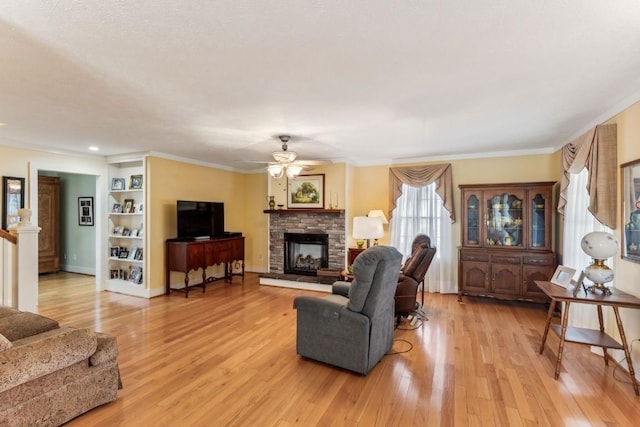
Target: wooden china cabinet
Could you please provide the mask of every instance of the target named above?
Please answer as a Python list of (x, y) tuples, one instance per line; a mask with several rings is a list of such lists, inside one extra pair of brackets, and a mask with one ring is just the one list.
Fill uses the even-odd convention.
[(535, 284), (536, 280), (546, 281), (552, 277), (556, 267), (556, 258), (551, 249), (552, 207), (552, 189), (554, 182), (460, 185), (462, 200), (462, 245), (459, 249), (459, 268), (458, 281), (459, 299), (462, 295), (489, 296), (500, 299), (513, 300), (518, 299), (539, 302), (548, 302), (548, 298)]

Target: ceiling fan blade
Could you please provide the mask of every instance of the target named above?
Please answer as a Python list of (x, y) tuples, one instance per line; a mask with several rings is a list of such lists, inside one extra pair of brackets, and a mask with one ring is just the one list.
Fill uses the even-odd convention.
[(236, 162), (245, 163), (255, 163), (267, 165), (275, 162), (264, 161), (254, 160), (236, 160)]
[(321, 165), (332, 164), (333, 162), (329, 160), (296, 160), (293, 164), (300, 165), (310, 165), (308, 166)]

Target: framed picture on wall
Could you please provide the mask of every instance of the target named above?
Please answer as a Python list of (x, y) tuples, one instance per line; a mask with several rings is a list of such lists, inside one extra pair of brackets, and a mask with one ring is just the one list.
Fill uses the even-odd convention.
[(621, 254), (622, 258), (630, 261), (640, 263), (640, 159), (635, 160), (621, 165), (622, 187), (622, 223), (624, 228), (622, 234)]
[(2, 228), (6, 230), (10, 227), (18, 224), (19, 222), (18, 210), (24, 207), (24, 196), (25, 178), (10, 177), (3, 177), (3, 197), (2, 204), (3, 208), (2, 213)]
[(314, 175), (300, 175), (293, 178), (289, 178), (287, 184), (287, 208), (317, 209), (324, 209), (324, 174), (316, 174)]
[(78, 210), (79, 226), (94, 226), (94, 208), (93, 197), (78, 197)]

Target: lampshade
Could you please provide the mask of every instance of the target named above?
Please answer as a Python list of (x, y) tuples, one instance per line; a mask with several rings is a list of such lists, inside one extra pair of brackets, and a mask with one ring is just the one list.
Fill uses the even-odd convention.
[(354, 239), (375, 239), (383, 237), (384, 233), (382, 221), (380, 217), (374, 217), (358, 216), (353, 218), (353, 228), (352, 233)]
[(284, 174), (284, 169), (282, 165), (278, 164), (270, 164), (267, 168), (269, 174), (272, 178), (277, 179), (281, 178)]
[(290, 165), (286, 167), (286, 173), (289, 178), (293, 178), (299, 175), (301, 172), (303, 168), (300, 166), (294, 165)]
[(383, 211), (378, 209), (376, 210), (370, 210), (367, 216), (370, 217), (380, 217), (382, 221), (383, 226), (384, 225), (388, 224), (388, 221)]
[(581, 241), (581, 248), (585, 253), (595, 259), (606, 259), (611, 257), (617, 253), (618, 247), (618, 241), (612, 234), (605, 232), (599, 232), (595, 231), (585, 235)]

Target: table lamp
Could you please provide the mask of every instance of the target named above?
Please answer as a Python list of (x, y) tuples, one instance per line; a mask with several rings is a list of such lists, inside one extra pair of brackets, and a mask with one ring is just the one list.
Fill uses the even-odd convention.
[(611, 233), (594, 231), (585, 235), (581, 241), (581, 249), (588, 255), (592, 257), (593, 261), (585, 270), (586, 277), (594, 283), (594, 284), (586, 289), (592, 292), (599, 290), (607, 295), (611, 295), (611, 291), (604, 284), (612, 281), (614, 277), (614, 273), (604, 262), (609, 258), (616, 254), (618, 249), (618, 240)]
[[(381, 219), (383, 226), (389, 223), (383, 211), (378, 209), (379, 210), (370, 210), (368, 214), (367, 213), (367, 217), (377, 217)], [(374, 246), (378, 246), (378, 240), (377, 237), (374, 241)]]
[(379, 217), (358, 216), (353, 218), (353, 226), (352, 235), (354, 239), (358, 240), (362, 239), (367, 241), (367, 248), (370, 247), (370, 239), (376, 239), (383, 237), (384, 233), (382, 219)]

